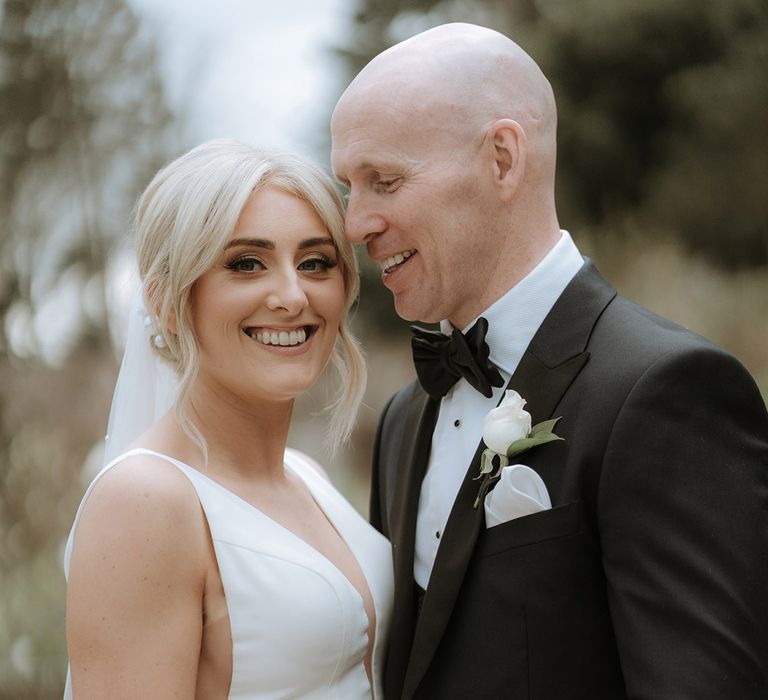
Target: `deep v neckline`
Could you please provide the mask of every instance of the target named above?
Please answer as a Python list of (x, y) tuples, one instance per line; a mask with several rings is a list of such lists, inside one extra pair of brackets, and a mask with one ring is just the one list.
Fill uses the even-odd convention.
[[(296, 541), (316, 558), (330, 566), (344, 580), (346, 584), (357, 596), (367, 618), (364, 594), (356, 587), (345, 573), (327, 556), (288, 527), (216, 480), (187, 463), (165, 454), (146, 448), (136, 448), (129, 453), (136, 454), (140, 453), (149, 454), (193, 470), (216, 488), (221, 490), (261, 517)], [(368, 598), (371, 602), (374, 618), (369, 623), (375, 634), (378, 628), (379, 612), (367, 575), (351, 542), (343, 533), (323, 502), (323, 498), (294, 466), (284, 459), (283, 466), (299, 479), (322, 514), (352, 556), (364, 581)], [(373, 645), (375, 640), (370, 638), (369, 644)], [(317, 478), (323, 478), (318, 473)]]

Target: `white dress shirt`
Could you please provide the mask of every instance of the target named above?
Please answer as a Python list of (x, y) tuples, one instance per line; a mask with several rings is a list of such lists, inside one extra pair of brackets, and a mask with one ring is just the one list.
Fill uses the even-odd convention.
[[(490, 323), (486, 339), (490, 349), (490, 359), (499, 370), (504, 380), (504, 386), (494, 388), (491, 398), (484, 397), (462, 377), (442, 399), (433, 435), (431, 452), (427, 470), (421, 489), (416, 530), (414, 570), (415, 581), (423, 588), (427, 586), (442, 535), (456, 496), (482, 436), (484, 419), (487, 413), (498, 405), (509, 380), (539, 327), (565, 288), (582, 266), (583, 259), (567, 231), (561, 231), (561, 237), (541, 262), (523, 279), (481, 314)], [(441, 321), (441, 331), (450, 335), (453, 329), (449, 322)], [(462, 332), (467, 331), (476, 321), (472, 321)]]

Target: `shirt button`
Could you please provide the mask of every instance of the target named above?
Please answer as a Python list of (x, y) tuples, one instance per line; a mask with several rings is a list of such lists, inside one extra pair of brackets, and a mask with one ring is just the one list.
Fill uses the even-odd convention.
[(440, 531), (436, 531), (435, 535), (437, 539), (440, 539)]
[(458, 419), (456, 419), (453, 424), (455, 426), (453, 427), (459, 428), (461, 425), (461, 421)]

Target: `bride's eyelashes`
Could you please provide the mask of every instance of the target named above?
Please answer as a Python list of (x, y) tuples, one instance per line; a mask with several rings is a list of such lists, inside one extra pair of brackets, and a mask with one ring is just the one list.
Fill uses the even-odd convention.
[[(298, 265), (297, 269), (304, 272), (321, 274), (325, 273), (334, 268), (338, 265), (338, 261), (332, 257), (322, 254), (318, 254), (314, 256), (301, 261)], [(242, 255), (234, 258), (226, 263), (227, 268), (236, 272), (247, 273), (255, 273), (267, 269), (266, 265), (259, 257), (251, 255)]]
[(321, 273), (327, 272), (338, 265), (338, 261), (326, 255), (318, 254), (319, 255), (307, 259), (301, 262), (298, 268), (303, 271)]
[(247, 255), (249, 256), (239, 256), (230, 261), (227, 262), (226, 267), (231, 270), (238, 272), (251, 273), (266, 269), (266, 267), (263, 262), (258, 257)]

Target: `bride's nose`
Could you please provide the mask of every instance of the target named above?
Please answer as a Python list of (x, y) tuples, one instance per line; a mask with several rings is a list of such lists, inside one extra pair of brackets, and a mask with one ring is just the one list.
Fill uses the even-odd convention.
[(295, 270), (290, 272), (276, 276), (274, 285), (267, 296), (266, 302), (267, 308), (273, 311), (278, 311), (282, 310), (287, 312), (291, 315), (298, 315), (308, 304), (308, 299), (300, 278)]

